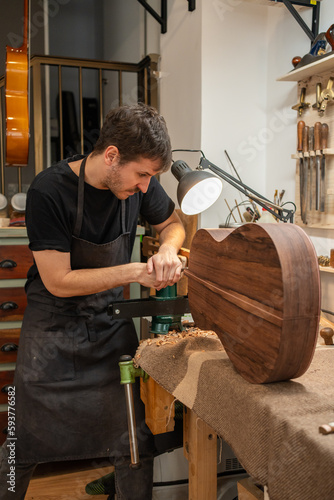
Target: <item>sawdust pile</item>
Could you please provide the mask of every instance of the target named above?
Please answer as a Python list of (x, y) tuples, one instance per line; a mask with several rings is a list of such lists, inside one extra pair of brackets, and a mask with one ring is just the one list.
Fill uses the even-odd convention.
[(141, 351), (144, 347), (149, 346), (157, 347), (169, 345), (174, 345), (179, 342), (188, 338), (195, 337), (203, 337), (218, 338), (217, 334), (211, 330), (203, 330), (196, 327), (187, 327), (182, 331), (175, 330), (171, 330), (165, 335), (160, 335), (156, 338), (148, 339), (140, 341), (140, 345), (134, 358), (134, 364), (138, 366), (138, 361), (141, 356)]

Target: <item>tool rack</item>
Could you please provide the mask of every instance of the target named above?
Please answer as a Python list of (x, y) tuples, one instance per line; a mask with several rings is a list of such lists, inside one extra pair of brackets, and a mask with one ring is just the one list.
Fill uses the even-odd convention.
[[(311, 64), (292, 71), (276, 80), (281, 81), (294, 81), (298, 84), (296, 100), (299, 100), (303, 88), (306, 88), (305, 103), (310, 103), (310, 106), (303, 110), (301, 117), (296, 110), (296, 125), (299, 120), (303, 120), (307, 126), (312, 127), (316, 122), (327, 123), (329, 127), (328, 146), (324, 151), (326, 158), (326, 179), (325, 212), (316, 209), (308, 210), (307, 219), (307, 224), (304, 224), (301, 218), (300, 204), (299, 159), (300, 157), (297, 151), (291, 155), (291, 158), (297, 160), (296, 165), (296, 198), (297, 211), (295, 217), (296, 224), (306, 227), (334, 229), (334, 101), (328, 103), (326, 110), (322, 116), (320, 116), (318, 110), (312, 107), (316, 101), (316, 88), (318, 83), (321, 83), (322, 89), (326, 89), (330, 77), (334, 77), (334, 53), (327, 56)], [(297, 125), (296, 127), (296, 148), (297, 146)], [(313, 185), (313, 198), (315, 195), (315, 190)], [(316, 154), (311, 151), (310, 156)]]

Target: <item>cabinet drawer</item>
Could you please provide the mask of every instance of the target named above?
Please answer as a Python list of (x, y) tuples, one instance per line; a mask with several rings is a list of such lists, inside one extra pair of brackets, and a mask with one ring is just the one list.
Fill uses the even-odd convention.
[(7, 394), (8, 390), (8, 386), (12, 386), (13, 384), (14, 374), (14, 370), (6, 371), (0, 371), (0, 404), (7, 404), (8, 402), (8, 396)]
[(8, 329), (0, 330), (0, 363), (7, 363), (16, 362), (18, 346), (19, 345), (20, 327), (15, 329)]
[(8, 419), (8, 415), (7, 411), (3, 412), (0, 412), (0, 445), (2, 445), (6, 438), (7, 434)]
[(0, 245), (0, 279), (19, 279), (26, 278), (28, 270), (33, 263), (33, 258), (31, 250), (29, 249), (27, 245)]
[(22, 320), (24, 311), (27, 305), (27, 300), (25, 291), (23, 287), (19, 288), (13, 287), (6, 288), (0, 288), (0, 321), (15, 320)]

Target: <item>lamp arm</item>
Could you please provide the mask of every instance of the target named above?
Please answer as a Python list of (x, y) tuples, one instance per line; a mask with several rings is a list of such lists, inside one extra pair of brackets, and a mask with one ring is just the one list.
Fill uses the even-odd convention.
[[(210, 162), (204, 157), (202, 157), (199, 164), (201, 168), (210, 170), (218, 176), (224, 180), (251, 199), (256, 201), (260, 206), (264, 208), (275, 217), (284, 222), (293, 222), (294, 211), (292, 210), (285, 209), (274, 204), (269, 200), (261, 195), (251, 188), (242, 182), (223, 170), (219, 167)], [(278, 213), (273, 210), (268, 205), (268, 204), (276, 208), (280, 211)]]

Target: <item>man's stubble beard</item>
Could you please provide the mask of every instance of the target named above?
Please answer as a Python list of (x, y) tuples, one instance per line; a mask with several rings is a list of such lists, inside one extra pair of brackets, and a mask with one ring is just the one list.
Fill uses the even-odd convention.
[(119, 161), (117, 164), (111, 166), (111, 167), (108, 171), (104, 180), (103, 181), (103, 185), (107, 188), (117, 196), (117, 193), (121, 192), (123, 187), (123, 183), (120, 179), (119, 174), (120, 169), (123, 168), (119, 165)]

